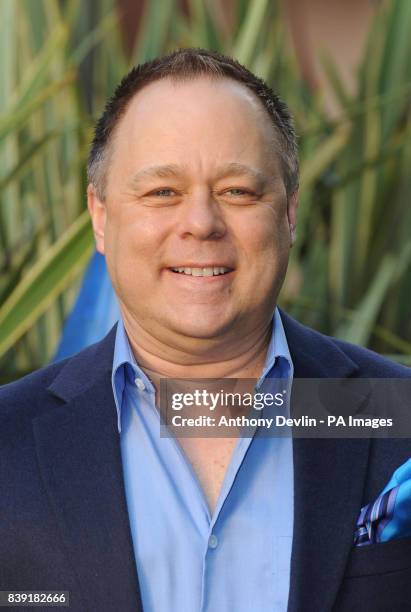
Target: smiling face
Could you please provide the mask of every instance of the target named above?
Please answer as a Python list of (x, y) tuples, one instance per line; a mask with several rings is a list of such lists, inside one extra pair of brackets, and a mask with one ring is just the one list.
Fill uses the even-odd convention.
[(178, 338), (207, 339), (234, 338), (263, 328), (269, 323), (286, 270), (291, 243), (290, 223), (295, 223), (296, 198), (291, 198), (288, 206), (281, 166), (273, 147), (274, 130), (268, 115), (257, 98), (243, 85), (231, 79), (201, 77), (188, 81), (159, 80), (147, 85), (134, 96), (116, 128), (110, 149), (105, 202), (99, 201), (92, 187), (87, 191), (98, 251), (105, 254), (109, 273), (119, 300), (124, 318), (161, 342), (178, 344)]

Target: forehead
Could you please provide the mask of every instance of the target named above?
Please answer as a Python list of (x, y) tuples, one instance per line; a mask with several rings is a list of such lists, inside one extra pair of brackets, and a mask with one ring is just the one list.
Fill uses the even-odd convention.
[(201, 168), (206, 170), (223, 163), (246, 163), (263, 167), (265, 161), (273, 158), (273, 144), (276, 140), (276, 134), (269, 115), (258, 98), (244, 85), (230, 78), (201, 76), (188, 80), (161, 79), (146, 86), (133, 97), (117, 126), (111, 144), (111, 159), (109, 175), (116, 168), (123, 173), (132, 164), (134, 173), (140, 165), (178, 163), (196, 165), (196, 172)]
[(230, 78), (224, 77), (201, 76), (193, 78), (181, 80), (166, 78), (148, 84), (135, 94), (129, 103), (126, 110), (117, 127), (117, 132), (123, 135), (133, 133), (129, 130), (138, 129), (140, 133), (145, 130), (166, 124), (170, 128), (175, 124), (181, 125), (185, 123), (192, 127), (196, 121), (206, 121), (212, 123), (224, 118), (226, 123), (218, 127), (223, 130), (225, 125), (236, 124), (238, 128), (245, 126), (251, 130), (261, 130), (272, 133), (274, 129), (272, 125), (270, 116), (256, 95), (244, 85)]
[(147, 118), (156, 113), (158, 109), (168, 112), (178, 108), (185, 111), (189, 108), (192, 112), (196, 109), (206, 111), (210, 114), (215, 113), (219, 110), (230, 109), (234, 108), (242, 114), (246, 114), (249, 120), (256, 119), (264, 119), (270, 124), (269, 115), (256, 95), (242, 83), (227, 77), (202, 75), (183, 79), (164, 78), (148, 84), (135, 94), (128, 105), (124, 120), (129, 120), (137, 114)]

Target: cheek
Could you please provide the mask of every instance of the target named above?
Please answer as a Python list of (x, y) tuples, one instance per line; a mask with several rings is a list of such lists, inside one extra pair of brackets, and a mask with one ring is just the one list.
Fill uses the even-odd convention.
[(105, 248), (107, 264), (114, 287), (119, 293), (123, 293), (122, 288), (126, 288), (129, 293), (140, 293), (149, 283), (154, 284), (157, 280), (157, 275), (160, 269), (161, 254), (166, 232), (162, 224), (153, 215), (149, 217), (134, 210), (132, 214), (112, 215), (107, 221), (105, 236)]
[(244, 244), (247, 258), (254, 260), (253, 264), (261, 271), (265, 269), (269, 269), (273, 266), (282, 268), (283, 260), (288, 257), (290, 239), (287, 219), (271, 208), (267, 208), (255, 212), (253, 218), (248, 219), (246, 224), (242, 226), (242, 238), (241, 242)]
[(129, 259), (144, 261), (151, 263), (159, 256), (163, 242), (167, 233), (167, 229), (158, 217), (154, 214), (146, 214), (142, 211), (137, 209), (126, 210), (122, 214), (114, 215), (108, 219), (106, 234), (108, 250), (115, 254), (116, 259), (123, 261)]

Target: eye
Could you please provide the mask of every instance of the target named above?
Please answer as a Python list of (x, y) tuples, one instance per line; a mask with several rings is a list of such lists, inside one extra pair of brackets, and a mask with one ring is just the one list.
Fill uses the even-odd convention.
[(245, 189), (239, 188), (232, 188), (224, 192), (235, 196), (239, 196), (248, 195), (250, 196), (255, 195), (250, 191)]
[(152, 192), (149, 195), (157, 196), (162, 197), (167, 197), (171, 195), (176, 193), (171, 189), (169, 188), (163, 188)]

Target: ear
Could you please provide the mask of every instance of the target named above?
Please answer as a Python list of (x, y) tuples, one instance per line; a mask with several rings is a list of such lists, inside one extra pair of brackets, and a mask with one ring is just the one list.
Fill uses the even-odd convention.
[(287, 213), (290, 231), (291, 241), (291, 246), (293, 246), (295, 242), (296, 238), (297, 212), (299, 200), (299, 193), (297, 189), (296, 191), (289, 196), (287, 206)]
[(106, 206), (98, 197), (94, 185), (89, 184), (87, 190), (87, 200), (88, 208), (91, 218), (95, 239), (96, 247), (97, 251), (104, 255), (104, 236), (106, 220)]

